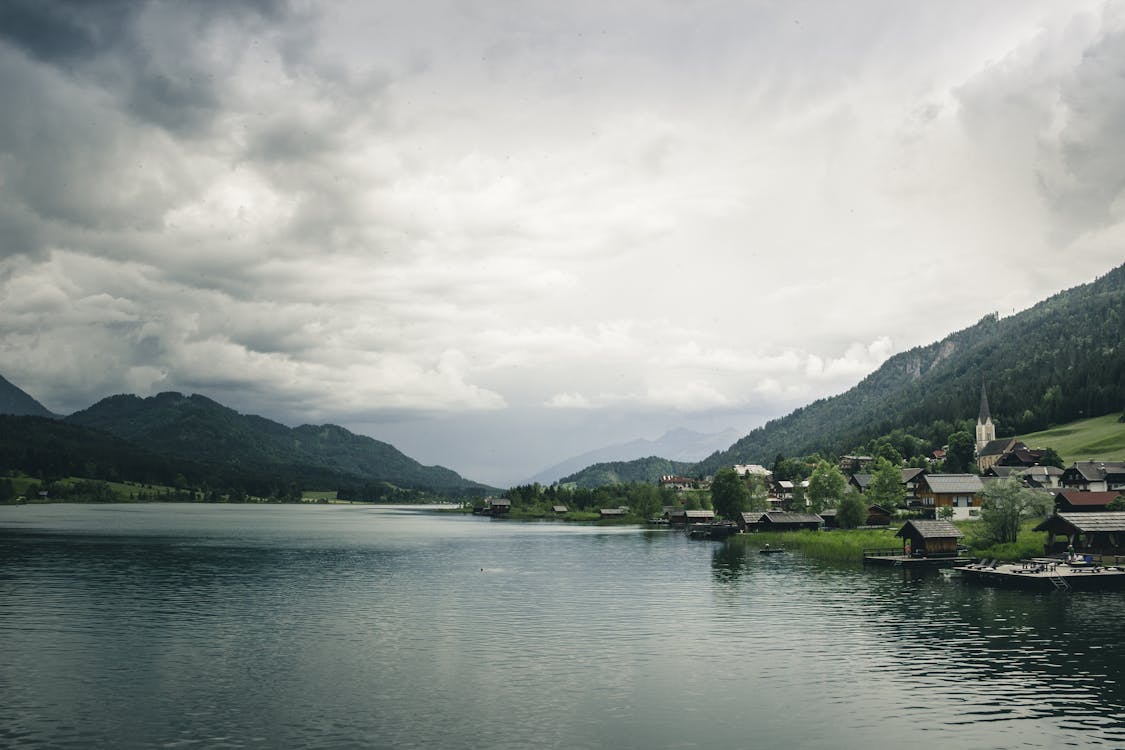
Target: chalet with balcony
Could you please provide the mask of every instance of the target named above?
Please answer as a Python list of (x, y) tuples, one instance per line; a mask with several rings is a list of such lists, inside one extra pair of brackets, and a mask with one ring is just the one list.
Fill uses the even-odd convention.
[(948, 507), (953, 508), (953, 518), (966, 519), (978, 515), (983, 503), (982, 498), (983, 485), (979, 476), (968, 474), (923, 474), (920, 479), (917, 491), (919, 503), (924, 511), (936, 515), (941, 508)]

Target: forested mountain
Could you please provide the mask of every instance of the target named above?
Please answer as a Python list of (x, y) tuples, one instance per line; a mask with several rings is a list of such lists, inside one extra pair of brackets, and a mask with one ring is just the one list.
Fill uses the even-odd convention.
[(0, 414), (37, 416), (42, 417), (52, 417), (56, 416), (31, 396), (0, 375)]
[(1125, 266), (1120, 266), (1094, 282), (1061, 292), (1025, 311), (1003, 319), (991, 314), (974, 325), (929, 345), (899, 353), (845, 394), (816, 401), (754, 430), (728, 448), (688, 467), (652, 458), (590, 466), (559, 481), (590, 487), (599, 482), (654, 481), (662, 474), (679, 473), (694, 476), (713, 474), (721, 467), (742, 463), (772, 465), (777, 456), (834, 455), (856, 451), (881, 436), (891, 435), (915, 446), (941, 447), (954, 431), (972, 427), (978, 413), (981, 385), (985, 385), (998, 436), (1013, 436), (1082, 418), (1121, 411), (1125, 405)]
[(597, 449), (566, 460), (529, 478), (525, 484), (537, 483), (548, 485), (567, 475), (571, 475), (600, 464), (630, 461), (648, 456), (662, 456), (672, 461), (693, 464), (716, 450), (729, 445), (740, 436), (733, 428), (720, 433), (706, 434), (682, 428), (667, 432), (656, 440), (641, 439)]
[(694, 473), (712, 473), (723, 466), (739, 463), (772, 463), (777, 455), (798, 456), (819, 452), (837, 454), (851, 451), (879, 436), (898, 430), (940, 446), (949, 434), (977, 416), (981, 385), (985, 385), (998, 436), (1014, 435), (1081, 418), (1119, 411), (1125, 406), (1125, 269), (1124, 265), (1089, 284), (1061, 292), (1027, 310), (1003, 319), (992, 315), (933, 344), (897, 354), (848, 392), (812, 403), (749, 433), (725, 451), (717, 452), (694, 467)]
[(649, 457), (631, 461), (598, 463), (559, 480), (559, 484), (575, 484), (578, 488), (591, 489), (608, 485), (641, 482), (655, 483), (663, 475), (676, 475), (691, 470), (695, 464), (684, 462), (678, 462), (656, 457)]
[(210, 467), (222, 467), (224, 475), (233, 472), (259, 477), (267, 475), (318, 478), (323, 488), (333, 488), (342, 481), (381, 481), (400, 487), (440, 491), (488, 489), (440, 466), (425, 467), (388, 444), (331, 425), (290, 428), (259, 416), (241, 414), (204, 396), (164, 393), (148, 398), (126, 395), (113, 396), (66, 418), (69, 424), (102, 430), (148, 450)]

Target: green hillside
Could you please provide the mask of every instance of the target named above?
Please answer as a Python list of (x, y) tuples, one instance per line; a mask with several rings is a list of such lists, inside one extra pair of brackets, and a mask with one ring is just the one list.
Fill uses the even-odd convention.
[(1094, 282), (1059, 293), (1029, 309), (1004, 319), (990, 314), (975, 325), (929, 345), (898, 354), (845, 394), (817, 401), (754, 430), (725, 451), (715, 453), (696, 466), (695, 473), (713, 473), (722, 466), (740, 463), (772, 463), (777, 455), (841, 454), (898, 430), (938, 446), (977, 415), (981, 385), (985, 383), (998, 435), (1030, 433), (1094, 414), (1120, 413), (1125, 399), (1125, 266), (1120, 266)]
[(1119, 421), (1120, 413), (1115, 413), (1099, 417), (1077, 421), (1042, 431), (1025, 434), (1018, 438), (1031, 447), (1049, 447), (1054, 449), (1068, 465), (1076, 461), (1097, 460), (1125, 461), (1125, 422)]
[(661, 476), (681, 474), (691, 469), (694, 464), (683, 462), (678, 462), (656, 457), (650, 457), (624, 462), (607, 462), (594, 464), (580, 471), (559, 480), (559, 485), (573, 485), (579, 488), (590, 489), (619, 484), (626, 484), (638, 482), (655, 483)]
[(379, 482), (416, 490), (486, 492), (488, 487), (465, 479), (445, 467), (423, 465), (384, 442), (357, 435), (334, 425), (289, 427), (255, 415), (244, 415), (203, 396), (164, 393), (148, 398), (126, 395), (113, 396), (66, 418), (67, 423), (104, 431), (160, 454), (219, 469), (225, 474), (247, 474), (257, 477), (273, 476), (318, 487), (339, 487), (346, 477), (348, 483)]

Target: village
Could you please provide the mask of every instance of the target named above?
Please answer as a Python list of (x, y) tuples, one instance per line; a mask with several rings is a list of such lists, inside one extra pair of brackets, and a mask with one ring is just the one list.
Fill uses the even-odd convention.
[[(810, 480), (777, 479), (769, 468), (755, 464), (738, 464), (728, 467), (743, 482), (764, 489), (764, 508), (723, 515), (694, 498), (700, 493), (711, 493), (714, 479), (664, 475), (658, 481), (664, 497), (679, 497), (679, 503), (664, 506), (660, 515), (649, 519), (650, 524), (682, 529), (691, 538), (721, 540), (737, 534), (768, 532), (824, 531), (846, 528), (885, 528), (902, 523), (895, 535), (901, 546), (863, 549), (864, 563), (902, 567), (955, 567), (972, 577), (996, 582), (1015, 575), (1020, 581), (1045, 580), (1056, 588), (1071, 587), (1063, 573), (1078, 571), (1087, 574), (1082, 581), (1125, 578), (1118, 565), (1125, 562), (1125, 461), (1079, 461), (1064, 469), (1041, 463), (1047, 452), (1012, 438), (997, 439), (983, 387), (974, 453), (979, 473), (941, 473), (917, 467), (899, 467), (898, 503), (868, 502), (876, 457), (865, 455), (842, 455), (834, 468), (845, 478), (844, 496), (861, 503), (859, 522), (841, 523), (840, 508), (830, 504), (815, 509), (809, 499)], [(1047, 533), (1041, 556), (1014, 565), (995, 559), (976, 560), (965, 555), (964, 534), (954, 522), (982, 518), (990, 484), (1018, 485), (1042, 512), (1033, 530)], [(477, 512), (496, 517), (505, 517), (511, 510), (511, 499), (493, 498)], [(598, 508), (597, 518), (605, 522), (630, 518), (629, 506)], [(554, 505), (551, 512), (562, 518), (570, 509), (566, 505)]]

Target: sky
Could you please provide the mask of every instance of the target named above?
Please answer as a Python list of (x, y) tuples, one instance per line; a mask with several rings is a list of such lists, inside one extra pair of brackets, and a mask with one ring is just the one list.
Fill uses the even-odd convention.
[(5, 0), (0, 18), (0, 373), (56, 412), (71, 413), (115, 393), (193, 392), (288, 425), (331, 422), (391, 443), (424, 464), (442, 464), (474, 480), (505, 487), (578, 453), (675, 429), (746, 431), (813, 400), (845, 391), (895, 353), (938, 340), (994, 311), (1007, 316), (1063, 289), (1087, 282), (1125, 261), (1125, 3), (1117, 0), (947, 0), (909, 4), (893, 0), (721, 0), (308, 2), (261, 0)]

